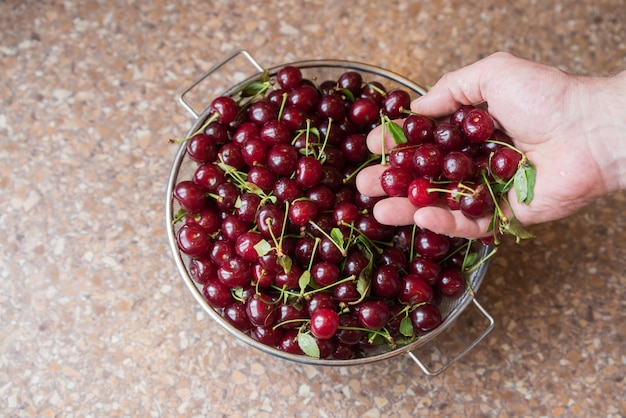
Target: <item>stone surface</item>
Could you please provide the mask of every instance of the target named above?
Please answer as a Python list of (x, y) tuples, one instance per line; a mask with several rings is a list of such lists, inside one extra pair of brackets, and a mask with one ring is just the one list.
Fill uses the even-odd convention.
[[(171, 2), (70, 1), (0, 1), (0, 313), (0, 415), (14, 417), (184, 416), (241, 417), (414, 417), (428, 412), (432, 416), (623, 417), (626, 367), (626, 225), (624, 193), (604, 198), (569, 219), (532, 228), (538, 238), (521, 244), (506, 243), (491, 265), (477, 298), (496, 320), (495, 329), (469, 354), (439, 377), (426, 378), (407, 355), (358, 367), (316, 367), (286, 362), (243, 345), (214, 323), (191, 298), (171, 259), (164, 224), (165, 184), (176, 149), (167, 140), (184, 135), (194, 119), (175, 101), (176, 93), (217, 62), (240, 48), (249, 50), (264, 67), (303, 59), (342, 58), (383, 66), (429, 86), (443, 74), (501, 49), (579, 74), (608, 75), (626, 68), (625, 1), (486, 1), (478, 5), (457, 0), (411, 1), (303, 1), (243, 2), (186, 0)], [(244, 62), (239, 69), (208, 84), (219, 89), (229, 87), (228, 80), (251, 74), (253, 68)]]

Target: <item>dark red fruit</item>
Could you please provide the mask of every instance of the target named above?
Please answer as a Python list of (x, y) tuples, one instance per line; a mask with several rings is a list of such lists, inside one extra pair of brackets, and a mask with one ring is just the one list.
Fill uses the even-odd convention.
[(205, 230), (197, 223), (185, 223), (179, 230), (177, 234), (177, 244), (181, 251), (191, 257), (200, 257), (207, 253), (211, 247), (211, 239)]
[(380, 183), (383, 190), (388, 196), (397, 197), (407, 197), (409, 186), (414, 179), (412, 170), (395, 167), (392, 166), (388, 168), (381, 174)]
[(490, 114), (485, 110), (480, 108), (476, 108), (469, 111), (463, 118), (462, 125), (463, 132), (470, 141), (476, 143), (483, 143), (493, 135), (495, 127), (494, 121)]
[(357, 307), (357, 311), (356, 315), (363, 326), (368, 329), (375, 330), (381, 329), (386, 325), (390, 318), (390, 313), (388, 305), (383, 300), (367, 300), (360, 303)]
[(332, 338), (336, 332), (340, 323), (339, 316), (335, 311), (328, 308), (320, 308), (314, 312), (311, 316), (310, 329), (312, 334), (318, 339), (325, 340)]
[(517, 170), (522, 157), (522, 155), (517, 151), (508, 147), (502, 147), (496, 151), (491, 158), (490, 165), (491, 173), (504, 180), (507, 180), (513, 177)]
[(428, 303), (416, 307), (413, 311), (410, 312), (410, 317), (414, 330), (420, 333), (424, 333), (433, 330), (441, 324), (442, 320), (442, 316), (440, 310), (435, 305)]
[(174, 189), (174, 196), (183, 210), (189, 213), (198, 213), (204, 208), (207, 203), (206, 195), (207, 191), (200, 185), (189, 180), (178, 182)]
[(447, 297), (454, 298), (461, 296), (467, 288), (466, 279), (458, 268), (448, 269), (443, 271), (437, 282), (437, 288), (441, 294)]
[(432, 181), (424, 177), (419, 177), (410, 183), (407, 190), (409, 200), (415, 207), (423, 207), (433, 205), (439, 200), (439, 191), (430, 191), (428, 190), (437, 187)]

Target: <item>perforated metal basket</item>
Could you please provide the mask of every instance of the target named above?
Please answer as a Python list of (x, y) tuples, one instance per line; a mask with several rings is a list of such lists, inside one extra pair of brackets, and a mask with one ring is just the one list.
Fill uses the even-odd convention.
[[(468, 352), (490, 332), (494, 325), (494, 320), (475, 299), (475, 295), (481, 284), (488, 268), (488, 259), (468, 276), (469, 288), (461, 297), (454, 299), (444, 299), (439, 306), (444, 320), (440, 326), (413, 342), (389, 351), (385, 351), (365, 357), (346, 360), (319, 359), (302, 355), (290, 354), (261, 343), (235, 328), (207, 303), (202, 294), (202, 287), (192, 280), (189, 270), (189, 258), (178, 249), (176, 238), (177, 231), (180, 225), (173, 222), (179, 207), (173, 196), (174, 187), (181, 179), (191, 179), (197, 165), (187, 157), (184, 142), (176, 153), (167, 184), (166, 199), (166, 228), (173, 257), (182, 278), (195, 300), (211, 318), (236, 338), (264, 352), (283, 359), (308, 364), (330, 366), (340, 366), (357, 365), (379, 361), (406, 354), (412, 358), (422, 371), (428, 375), (438, 375)], [(291, 65), (300, 69), (305, 77), (314, 77), (319, 80), (330, 79), (337, 79), (340, 74), (349, 70), (359, 71), (367, 81), (380, 81), (387, 89), (402, 88), (410, 92), (415, 97), (425, 94), (426, 90), (421, 86), (397, 74), (382, 68), (358, 62), (338, 60), (321, 60), (301, 61), (265, 68), (246, 51), (238, 51), (212, 67), (179, 93), (177, 99), (192, 115), (195, 119), (187, 134), (195, 133), (205, 122), (210, 114), (208, 105), (202, 112), (197, 112), (185, 97), (202, 82), (208, 83), (208, 80), (227, 64), (231, 64), (236, 59), (244, 58), (254, 69), (253, 73), (246, 78), (241, 76), (245, 71), (229, 72), (230, 76), (238, 77), (242, 80), (228, 88), (219, 92), (227, 96), (249, 82), (256, 80), (264, 70), (274, 77), (278, 70), (286, 65)], [(485, 327), (465, 345), (450, 356), (434, 370), (418, 357), (417, 351), (434, 340), (450, 327), (471, 303), (484, 318)], [(489, 246), (484, 246), (479, 249), (478, 259), (486, 258), (491, 250)]]

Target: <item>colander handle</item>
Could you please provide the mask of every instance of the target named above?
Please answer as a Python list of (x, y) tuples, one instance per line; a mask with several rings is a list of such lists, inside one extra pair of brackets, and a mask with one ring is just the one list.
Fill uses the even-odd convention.
[(222, 66), (236, 58), (237, 56), (242, 55), (260, 72), (264, 71), (264, 67), (259, 64), (251, 55), (247, 50), (238, 50), (213, 66), (192, 83), (191, 85), (179, 92), (177, 98), (180, 103), (196, 118), (200, 117), (200, 113), (195, 111), (191, 105), (183, 97), (195, 87), (209, 76), (221, 68)]
[(488, 321), (488, 326), (476, 339), (453, 357), (446, 363), (443, 364), (440, 368), (433, 370), (427, 367), (418, 357), (414, 352), (408, 352), (409, 357), (411, 358), (424, 373), (430, 376), (435, 376), (440, 374), (466, 354), (483, 339), (494, 327), (494, 320), (480, 304), (473, 298), (472, 301), (478, 310), (485, 316)]

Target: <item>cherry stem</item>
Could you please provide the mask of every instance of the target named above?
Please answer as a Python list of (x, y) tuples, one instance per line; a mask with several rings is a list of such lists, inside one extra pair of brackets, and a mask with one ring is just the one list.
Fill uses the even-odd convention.
[(372, 155), (371, 157), (358, 167), (348, 176), (343, 179), (344, 184), (348, 182), (355, 176), (364, 168), (368, 166), (373, 162), (377, 160), (379, 158), (375, 155)]
[(286, 92), (285, 91), (282, 95), (282, 100), (280, 108), (278, 114), (277, 119), (280, 121), (286, 104), (288, 96), (288, 93)]
[(323, 235), (331, 241), (340, 251), (343, 257), (347, 257), (347, 253), (346, 250), (335, 241), (328, 233), (324, 231), (321, 227), (311, 220), (309, 220), (309, 224), (310, 224), (315, 228)]
[(208, 126), (219, 118), (219, 114), (215, 113), (212, 113), (205, 123), (196, 131), (190, 135), (184, 138), (180, 139), (170, 139), (169, 142), (172, 143), (180, 143), (185, 142), (192, 138), (192, 137), (201, 133), (205, 130)]

